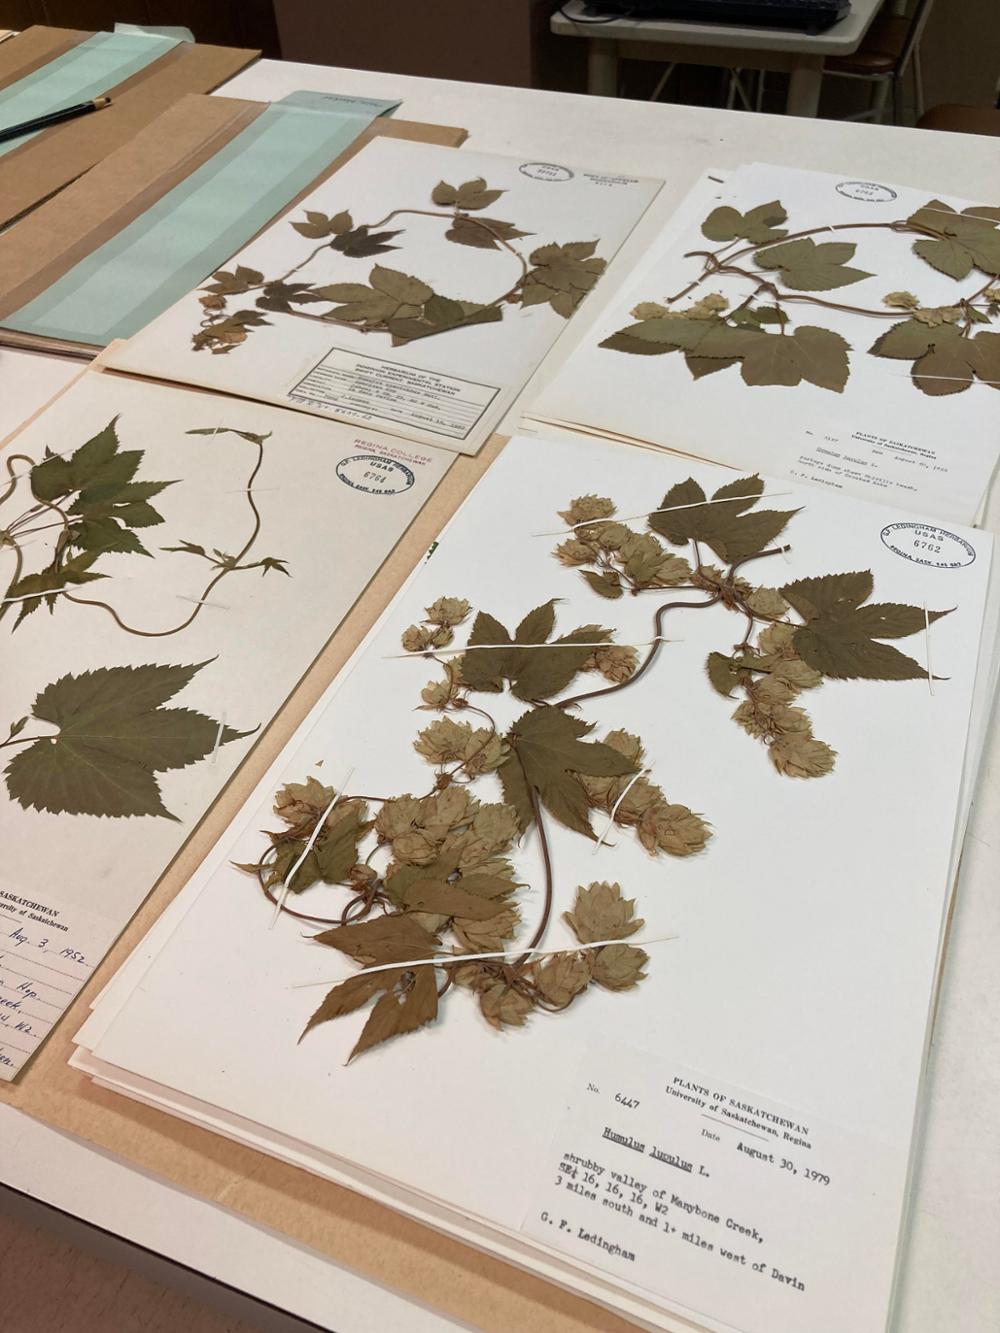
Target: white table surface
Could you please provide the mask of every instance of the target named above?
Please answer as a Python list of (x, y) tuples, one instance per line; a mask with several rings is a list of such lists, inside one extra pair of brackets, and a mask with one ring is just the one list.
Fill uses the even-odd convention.
[[(370, 72), (261, 61), (231, 82), (224, 92), (270, 101), (300, 87), (402, 99), (405, 117), (464, 126), (472, 148), (662, 177), (666, 186), (602, 284), (606, 301), (614, 272), (622, 273), (703, 170), (763, 159), (973, 197), (1000, 178), (1000, 140), (870, 125), (802, 120), (432, 80)], [(1000, 732), (995, 719), (969, 832), (931, 1064), (925, 1118), (894, 1333), (985, 1333), (1000, 1328), (1000, 994)], [(0, 1106), (0, 1181), (305, 1318), (344, 1333), (449, 1333), (460, 1326), (415, 1306), (216, 1207), (193, 1198), (8, 1109)], [(5, 434), (75, 373), (75, 364), (0, 350), (0, 435)], [(1000, 502), (994, 494), (986, 526), (1000, 529)]]
[(568, 0), (564, 7), (553, 14), (550, 23), (551, 30), (559, 35), (603, 39), (639, 41), (669, 44), (731, 48), (737, 51), (765, 50), (825, 56), (839, 56), (851, 54), (856, 50), (883, 0), (852, 0), (851, 9), (843, 19), (823, 32), (810, 34), (801, 30), (674, 19), (622, 18), (607, 22), (595, 22), (585, 14), (585, 0)]

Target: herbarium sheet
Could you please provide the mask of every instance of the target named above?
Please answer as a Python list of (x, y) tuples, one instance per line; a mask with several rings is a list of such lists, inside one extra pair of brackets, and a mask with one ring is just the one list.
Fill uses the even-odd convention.
[(1000, 208), (898, 186), (757, 164), (739, 169), (679, 238), (673, 228), (529, 406), (531, 415), (743, 467), (758, 466), (775, 475), (961, 522), (974, 522), (996, 465), (1000, 428)]
[(0, 1073), (12, 1078), (50, 1028), (279, 708), (448, 468), (448, 454), (253, 404), (90, 373), (15, 436), (2, 457), (0, 658), (3, 662), (0, 793), (4, 870), (0, 896)]
[[(157, 938), (148, 970), (138, 963), (88, 1036), (82, 1064), (108, 1083), (370, 1193), (660, 1327), (737, 1327), (749, 1333), (865, 1333), (885, 1325), (962, 791), (992, 546), (989, 536), (956, 527), (933, 530), (906, 511), (858, 502), (801, 485), (602, 442), (516, 438), (503, 452), (343, 675), (288, 747), (191, 886), (187, 906)], [(195, 1023), (169, 1019), (179, 984)]]
[(496, 426), (558, 335), (595, 285), (659, 188), (658, 182), (553, 164), (377, 139), (203, 284), (113, 355), (112, 364), (126, 370), (213, 388), (369, 426), (473, 454)]

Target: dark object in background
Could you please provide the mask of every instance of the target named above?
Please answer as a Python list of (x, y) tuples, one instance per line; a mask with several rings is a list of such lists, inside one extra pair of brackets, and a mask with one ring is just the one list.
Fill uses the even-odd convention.
[(116, 22), (163, 26), (184, 26), (192, 31), (197, 41), (208, 44), (260, 49), (265, 57), (279, 57), (281, 53), (271, 0), (0, 0), (0, 27), (23, 30), (35, 24), (91, 31), (112, 30)]
[(917, 128), (963, 133), (968, 133), (1000, 137), (1000, 110), (988, 107), (978, 107), (955, 104), (942, 104), (931, 109), (919, 119)]
[(559, 6), (559, 0), (273, 0), (283, 57), (287, 60), (320, 63), (396, 73), (511, 86), (579, 90), (584, 88), (585, 45), (553, 37), (548, 28), (551, 15)]
[(633, 18), (692, 20), (709, 23), (802, 29), (807, 32), (825, 31), (846, 16), (851, 7), (850, 0), (590, 0), (585, 12), (598, 16), (618, 15)]

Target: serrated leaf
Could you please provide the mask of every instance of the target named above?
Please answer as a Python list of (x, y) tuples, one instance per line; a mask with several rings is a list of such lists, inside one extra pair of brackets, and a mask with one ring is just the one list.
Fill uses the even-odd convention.
[(960, 242), (952, 238), (946, 239), (925, 239), (915, 242), (913, 252), (937, 270), (957, 280), (965, 279), (974, 267), (973, 258), (968, 249)]
[(314, 845), (314, 853), (319, 873), (323, 881), (329, 884), (337, 884), (346, 881), (352, 867), (358, 862), (358, 842), (370, 826), (364, 819), (365, 809), (364, 804), (357, 804), (338, 819), (325, 827), (323, 831), (324, 836)]
[(314, 942), (334, 948), (366, 966), (397, 962), (401, 963), (433, 955), (438, 943), (437, 938), (406, 913), (393, 913), (374, 917), (362, 922), (328, 929), (313, 937)]
[(459, 214), (445, 234), (446, 239), (455, 243), (476, 248), (501, 249), (501, 241), (509, 241), (529, 235), (530, 233), (520, 230), (512, 223), (491, 218), (487, 219), (473, 218)]
[(873, 355), (896, 359), (914, 360), (925, 354), (941, 338), (944, 329), (954, 329), (949, 325), (933, 328), (917, 320), (909, 318), (891, 326), (875, 340), (869, 351)]
[(498, 189), (489, 189), (484, 178), (480, 177), (460, 184), (455, 191), (455, 197), (453, 201), (461, 210), (479, 210), (487, 207), (501, 197), (505, 191)]
[(515, 722), (508, 739), (520, 762), (527, 783), (552, 816), (566, 826), (589, 837), (594, 836), (590, 823), (588, 798), (576, 775), (581, 774), (598, 777), (622, 776), (636, 771), (636, 765), (620, 752), (601, 742), (585, 742), (580, 738), (592, 731), (592, 726), (568, 715), (557, 708), (543, 706), (527, 713)]
[(393, 299), (399, 304), (408, 304), (420, 306), (434, 295), (432, 288), (422, 281), (399, 271), (376, 264), (372, 269), (369, 280), (373, 288)]
[(300, 1039), (316, 1026), (359, 1009), (389, 984), (396, 984), (402, 973), (402, 969), (396, 973), (383, 973), (354, 976), (333, 987), (307, 1022)]
[(482, 611), (476, 615), (468, 641), (469, 647), (477, 647), (476, 651), (466, 653), (463, 658), (462, 673), (464, 681), (474, 690), (495, 692), (502, 689), (509, 656), (508, 650), (503, 647), (492, 649), (486, 647), (479, 649), (476, 645), (509, 645), (512, 641), (506, 628), (494, 617)]
[(433, 325), (443, 328), (457, 324), (463, 320), (465, 313), (460, 302), (445, 297), (435, 293), (424, 304), (423, 313), (425, 318)]
[(780, 269), (783, 284), (793, 290), (812, 291), (831, 290), (857, 282), (872, 275), (865, 271), (848, 267), (845, 261), (853, 256), (856, 246), (850, 243), (832, 242), (818, 244), (809, 237), (758, 250), (754, 258), (765, 269)]
[(441, 180), (434, 188), (432, 192), (432, 200), (436, 205), (444, 207), (454, 205), (457, 201), (457, 191), (455, 187)]
[(432, 968), (424, 967), (415, 970), (412, 979), (400, 995), (396, 990), (385, 990), (375, 1005), (363, 1030), (349, 1057), (349, 1062), (365, 1051), (394, 1037), (413, 1032), (436, 1019), (438, 1008), (437, 985)]
[[(872, 593), (873, 583), (870, 571), (857, 572), (798, 580), (781, 588), (781, 593), (806, 623), (793, 634), (794, 649), (807, 665), (833, 679), (905, 680), (926, 678), (926, 670), (912, 659), (878, 639), (906, 637), (925, 628), (924, 609), (895, 603), (862, 605)], [(927, 618), (932, 622), (949, 612), (927, 612)]]
[(23, 807), (58, 813), (92, 814), (112, 817), (150, 815), (176, 818), (164, 808), (154, 773), (184, 767), (203, 758), (216, 747), (246, 735), (224, 726), (190, 709), (163, 709), (161, 705), (181, 689), (206, 663), (183, 667), (157, 666), (102, 668), (61, 678), (39, 693), (31, 710), (34, 717), (59, 727), (57, 736), (36, 741), (12, 759), (5, 770), (8, 791)]
[(610, 335), (598, 344), (602, 348), (637, 355), (662, 355), (679, 350), (677, 346), (665, 343), (651, 342), (634, 336), (625, 331), (620, 331)]
[(778, 224), (787, 221), (787, 213), (778, 200), (755, 207), (744, 214), (729, 206), (721, 206), (712, 211), (702, 225), (702, 233), (710, 239), (721, 243), (743, 238), (755, 244), (782, 237), (788, 233), (778, 228)]
[(497, 902), (468, 891), (461, 883), (452, 884), (444, 881), (425, 878), (416, 880), (408, 886), (403, 895), (402, 904), (407, 910), (427, 912), (451, 918), (456, 917), (474, 921), (487, 920), (497, 915)]
[(519, 830), (524, 833), (534, 821), (534, 811), (529, 787), (522, 767), (516, 755), (512, 752), (496, 771), (502, 785), (504, 802), (516, 811)]
[(53, 501), (75, 489), (73, 485), (71, 465), (68, 459), (54, 456), (34, 466), (30, 474), (30, 484), (32, 492), (36, 499), (45, 502)]
[(715, 321), (687, 319), (679, 315), (668, 315), (638, 322), (628, 326), (615, 335), (650, 343), (688, 350), (695, 350), (706, 334), (719, 326)]
[[(691, 478), (672, 487), (664, 497), (660, 509), (668, 512), (652, 513), (648, 521), (650, 528), (676, 545), (682, 545), (693, 539), (707, 543), (723, 559), (734, 561), (754, 552), (747, 549), (757, 537), (764, 537), (764, 546), (769, 539), (767, 532), (777, 535), (791, 516), (791, 512), (763, 511), (768, 516), (763, 521), (747, 525), (745, 515), (763, 493), (763, 481), (755, 475), (723, 485), (713, 495), (712, 500), (726, 502), (708, 504), (703, 489)], [(729, 555), (730, 550), (740, 551), (740, 555)]]
[(922, 356), (914, 364), (912, 374), (914, 385), (928, 396), (945, 396), (967, 390), (973, 382), (975, 371), (974, 362), (970, 364), (971, 343), (959, 336), (940, 343)]
[(351, 258), (368, 257), (400, 248), (389, 243), (393, 239), (400, 234), (399, 230), (371, 233), (367, 226), (359, 226), (335, 235), (330, 247)]

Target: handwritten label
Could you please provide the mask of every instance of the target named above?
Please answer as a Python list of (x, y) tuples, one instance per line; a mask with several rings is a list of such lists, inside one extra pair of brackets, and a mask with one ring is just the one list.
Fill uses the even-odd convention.
[(107, 924), (75, 908), (71, 913), (39, 902), (5, 884), (0, 889), (0, 1081), (11, 1081), (31, 1058), (87, 980), (110, 942)]
[(419, 429), (438, 436), (460, 440), (468, 437), (498, 393), (499, 388), (376, 357), (332, 347), (325, 357), (288, 391), (290, 401), (326, 411), (341, 412), (361, 421), (387, 421)]
[(630, 1048), (599, 1044), (590, 1050), (568, 1095), (568, 1108), (555, 1134), (546, 1166), (521, 1228), (534, 1239), (662, 1299), (656, 1303), (719, 1320), (750, 1333), (876, 1333), (884, 1328), (888, 1313), (906, 1170), (905, 1154), (725, 1082)]

